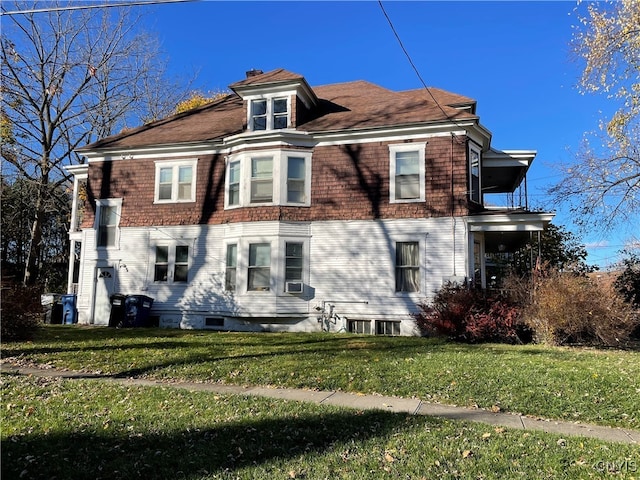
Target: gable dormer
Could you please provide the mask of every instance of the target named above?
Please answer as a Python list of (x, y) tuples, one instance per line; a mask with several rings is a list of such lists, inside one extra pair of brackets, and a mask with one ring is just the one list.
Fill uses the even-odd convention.
[(259, 70), (251, 70), (247, 72), (247, 78), (229, 86), (235, 93), (243, 99), (246, 121), (244, 129), (248, 131), (264, 131), (288, 129), (294, 129), (308, 118), (311, 112), (318, 104), (318, 99), (313, 91), (303, 76), (283, 69), (278, 69), (265, 73)]

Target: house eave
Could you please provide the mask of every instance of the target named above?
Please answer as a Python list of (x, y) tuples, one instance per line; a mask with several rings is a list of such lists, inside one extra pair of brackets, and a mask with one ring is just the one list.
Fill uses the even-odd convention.
[(466, 217), (466, 221), (471, 232), (504, 232), (527, 231), (542, 231), (545, 227), (553, 218), (556, 214), (549, 212), (531, 212), (520, 210), (509, 210), (501, 209), (488, 213), (483, 213)]

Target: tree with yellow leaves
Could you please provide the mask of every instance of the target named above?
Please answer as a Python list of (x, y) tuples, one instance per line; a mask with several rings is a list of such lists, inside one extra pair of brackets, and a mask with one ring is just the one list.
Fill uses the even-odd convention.
[(185, 100), (180, 102), (176, 107), (175, 112), (177, 114), (194, 109), (200, 107), (224, 97), (227, 96), (227, 93), (221, 91), (215, 92), (210, 92), (206, 94), (199, 91), (195, 91), (191, 93), (190, 97)]
[(584, 94), (603, 94), (616, 105), (616, 110), (611, 118), (600, 119), (601, 145), (594, 146), (593, 139), (586, 138), (574, 164), (563, 167), (563, 180), (549, 190), (555, 200), (569, 205), (571, 210), (576, 216), (576, 223), (585, 227), (596, 224), (601, 228), (609, 229), (629, 222), (640, 213), (640, 0), (622, 0), (611, 2), (586, 4), (586, 14), (579, 16), (579, 24), (574, 34), (572, 47), (583, 65), (583, 71), (578, 85)]

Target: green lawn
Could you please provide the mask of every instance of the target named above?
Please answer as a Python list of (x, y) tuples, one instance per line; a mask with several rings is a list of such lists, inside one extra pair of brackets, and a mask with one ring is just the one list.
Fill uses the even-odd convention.
[[(228, 396), (161, 387), (128, 386), (95, 380), (71, 380), (5, 375), (2, 379), (2, 479), (9, 479), (269, 479), (499, 479), (532, 478), (540, 479), (635, 478), (638, 473), (638, 446), (609, 443), (593, 439), (568, 437), (417, 416), (376, 411), (358, 411), (328, 406), (240, 396)], [(153, 349), (163, 342), (157, 337)], [(105, 352), (96, 346), (96, 356)], [(106, 349), (117, 349), (112, 342)]]
[(464, 345), (414, 337), (392, 337), (321, 334), (259, 334), (153, 329), (115, 329), (72, 326), (46, 326), (33, 342), (2, 344), (2, 357), (13, 361), (108, 374), (170, 380), (188, 380), (246, 385), (266, 385), (380, 394), (419, 398), (428, 401), (485, 408), (499, 407), (504, 411), (551, 418), (640, 429), (640, 353), (635, 351), (553, 348), (544, 346)]

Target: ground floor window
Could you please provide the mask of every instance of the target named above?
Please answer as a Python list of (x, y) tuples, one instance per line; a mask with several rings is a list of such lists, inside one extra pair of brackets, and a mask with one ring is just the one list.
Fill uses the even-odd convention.
[(271, 245), (268, 243), (261, 243), (257, 244), (249, 244), (249, 251), (248, 278), (248, 291), (266, 291), (270, 290)]
[(396, 242), (396, 292), (420, 292), (420, 267), (419, 242)]
[(376, 321), (376, 335), (400, 335), (400, 322), (394, 321)]
[(189, 261), (189, 246), (185, 245), (156, 245), (155, 250), (154, 275), (154, 282), (179, 283), (188, 283)]

